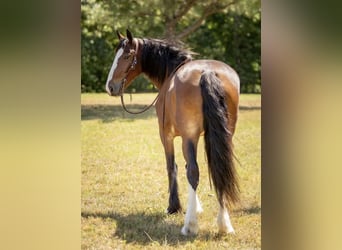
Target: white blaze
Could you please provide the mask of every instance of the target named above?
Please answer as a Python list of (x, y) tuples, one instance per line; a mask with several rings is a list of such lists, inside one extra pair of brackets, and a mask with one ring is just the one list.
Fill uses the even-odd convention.
[(109, 83), (109, 82), (112, 78), (115, 70), (117, 66), (119, 58), (120, 58), (123, 53), (123, 48), (120, 48), (117, 52), (115, 57), (110, 71), (107, 78), (106, 85), (106, 90), (110, 95), (109, 85), (108, 87)]

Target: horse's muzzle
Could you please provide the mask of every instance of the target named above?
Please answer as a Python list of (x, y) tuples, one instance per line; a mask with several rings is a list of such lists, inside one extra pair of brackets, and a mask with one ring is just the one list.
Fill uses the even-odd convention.
[(109, 82), (106, 89), (108, 94), (111, 96), (118, 96), (122, 95), (122, 82), (115, 83), (113, 82)]

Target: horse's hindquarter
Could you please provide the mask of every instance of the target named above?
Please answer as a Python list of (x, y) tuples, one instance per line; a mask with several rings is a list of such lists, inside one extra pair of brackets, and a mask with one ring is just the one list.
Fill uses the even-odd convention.
[(203, 124), (202, 101), (201, 91), (199, 83), (203, 71), (213, 71), (221, 81), (222, 85), (226, 92), (227, 97), (227, 101), (230, 117), (230, 127), (235, 127), (237, 116), (239, 89), (239, 79), (235, 71), (225, 64), (221, 62), (212, 60), (197, 60), (187, 63), (179, 68), (177, 72), (171, 77), (167, 88), (163, 91), (165, 95), (165, 101), (164, 128), (166, 129), (175, 136), (197, 136), (203, 132)]

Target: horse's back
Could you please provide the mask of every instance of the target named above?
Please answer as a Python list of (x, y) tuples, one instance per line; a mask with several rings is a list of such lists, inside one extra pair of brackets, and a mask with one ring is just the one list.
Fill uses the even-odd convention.
[(214, 72), (221, 81), (224, 87), (229, 85), (236, 90), (235, 91), (239, 92), (240, 87), (240, 83), (239, 78), (237, 74), (234, 69), (233, 69), (228, 65), (220, 61), (214, 60), (194, 60), (189, 62), (184, 65), (176, 72), (175, 77), (182, 82), (193, 85), (199, 85), (199, 80), (201, 76), (204, 71), (209, 71)]

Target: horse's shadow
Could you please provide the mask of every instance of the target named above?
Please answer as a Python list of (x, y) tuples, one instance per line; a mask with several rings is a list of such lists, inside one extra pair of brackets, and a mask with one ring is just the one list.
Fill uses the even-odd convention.
[[(175, 246), (189, 242), (193, 242), (195, 239), (206, 240), (220, 240), (224, 237), (230, 237), (208, 231), (202, 228), (200, 234), (196, 236), (183, 236), (180, 232), (183, 223), (178, 223), (171, 219), (167, 219), (171, 216), (183, 216), (183, 214), (171, 215), (161, 212), (156, 212), (147, 214), (143, 212), (127, 214), (128, 215), (112, 212), (103, 212), (105, 213), (98, 212), (94, 213), (90, 212), (82, 212), (81, 214), (83, 218), (100, 218), (105, 220), (109, 219), (115, 221), (116, 227), (112, 234), (113, 239), (117, 237), (129, 243), (134, 243), (144, 245), (151, 244)], [(260, 214), (261, 209), (258, 205), (253, 207), (243, 208), (234, 211), (234, 214), (242, 216), (244, 214), (250, 215), (251, 214)]]
[[(156, 113), (154, 107), (139, 115), (129, 114), (119, 105), (89, 105), (81, 104), (81, 120), (90, 120), (97, 119), (102, 120), (103, 123), (107, 123), (119, 119), (127, 121), (133, 121), (139, 119), (145, 119), (153, 117), (156, 117)], [(140, 111), (144, 109), (146, 105), (135, 104), (133, 105), (127, 105), (127, 108), (132, 111)]]
[(159, 245), (177, 245), (183, 242), (195, 241), (196, 236), (183, 236), (180, 232), (182, 225), (175, 222), (171, 222), (167, 220), (167, 216), (175, 216), (173, 215), (168, 215), (164, 213), (154, 213), (150, 214), (140, 213), (136, 213), (125, 215), (118, 213), (92, 213), (82, 212), (82, 217), (85, 218), (92, 217), (106, 219), (104, 220), (111, 219), (116, 222), (116, 228), (112, 235), (114, 237), (118, 237), (128, 243), (136, 243), (144, 245), (155, 243)]
[[(144, 113), (137, 115), (129, 114), (119, 105), (105, 105), (101, 104), (91, 105), (81, 104), (81, 120), (89, 120), (98, 119), (105, 123), (111, 122), (115, 120), (119, 119), (127, 121), (133, 121), (139, 119), (146, 119), (156, 117), (156, 112), (154, 107), (152, 107)], [(147, 105), (134, 104), (132, 105), (127, 105), (127, 109), (134, 111), (140, 111), (144, 109)], [(254, 110), (258, 110), (262, 107), (244, 106), (240, 106), (239, 109), (245, 111)]]

